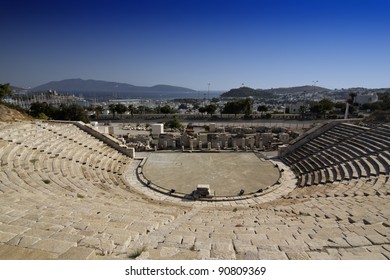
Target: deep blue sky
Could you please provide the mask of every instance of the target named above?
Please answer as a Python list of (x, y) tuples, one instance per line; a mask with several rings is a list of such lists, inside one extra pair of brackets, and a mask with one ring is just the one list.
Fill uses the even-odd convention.
[(318, 86), (336, 88), (361, 86), (373, 88), (390, 87), (390, 1), (384, 0), (215, 0), (193, 0), (69, 1), (34, 1), (0, 0), (0, 83), (9, 82), (15, 86), (32, 87), (51, 81), (72, 78), (96, 79), (148, 86), (159, 84), (168, 84), (187, 87), (199, 90), (207, 90), (207, 84), (211, 83), (210, 90), (225, 90), (243, 85), (255, 88), (283, 87), (312, 84), (318, 79)]

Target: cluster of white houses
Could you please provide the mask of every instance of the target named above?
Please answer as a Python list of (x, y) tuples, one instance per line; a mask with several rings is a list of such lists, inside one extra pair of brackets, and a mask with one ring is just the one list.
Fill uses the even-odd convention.
[(17, 94), (5, 100), (7, 102), (20, 107), (27, 110), (29, 109), (33, 103), (46, 103), (55, 107), (59, 107), (61, 104), (66, 105), (77, 104), (84, 107), (89, 105), (89, 102), (85, 99), (81, 97), (77, 96), (73, 94), (60, 94), (53, 90), (48, 90), (50, 91), (39, 93), (31, 93)]

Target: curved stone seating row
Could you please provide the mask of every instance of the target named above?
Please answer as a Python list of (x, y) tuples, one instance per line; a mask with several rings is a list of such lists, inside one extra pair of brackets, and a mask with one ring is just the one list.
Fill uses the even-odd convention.
[(377, 180), (353, 180), (344, 184), (329, 184), (329, 186), (315, 186), (311, 188), (298, 188), (282, 198), (254, 207), (239, 207), (232, 210), (228, 208), (195, 208), (185, 215), (185, 219), (176, 219), (169, 228), (161, 228), (154, 232), (151, 239), (140, 239), (130, 243), (135, 246), (145, 246), (148, 250), (139, 258), (150, 259), (190, 258), (205, 259), (364, 259), (390, 259), (390, 255), (388, 250), (390, 242), (389, 217), (387, 206), (390, 188), (388, 184), (384, 184), (386, 176), (380, 175)]
[(327, 149), (332, 147), (342, 142), (352, 138), (368, 129), (356, 126), (345, 123), (340, 123), (330, 129), (319, 136), (306, 143), (306, 144), (295, 149), (293, 153), (290, 153), (284, 156), (284, 161), (289, 164), (292, 164), (302, 159), (311, 155)]
[(323, 166), (319, 168), (313, 168), (305, 161), (304, 161), (293, 166), (293, 170), (299, 173), (298, 184), (300, 186), (304, 186), (322, 184), (346, 180), (361, 178), (378, 177), (376, 176), (389, 174), (389, 165), (382, 165), (379, 157), (370, 156), (365, 158), (357, 159), (331, 166)]
[(65, 258), (88, 252), (97, 257), (105, 255), (127, 257), (130, 251), (129, 242), (149, 233), (170, 222), (183, 212), (175, 206), (165, 207), (146, 201), (142, 196), (132, 190), (122, 176), (127, 165), (133, 161), (72, 125), (62, 124), (30, 124), (4, 125), (0, 130), (0, 157), (1, 161), (0, 178), (0, 251), (3, 244), (37, 252), (46, 252), (44, 256), (50, 258)]
[(367, 178), (379, 176), (380, 174), (389, 175), (390, 163), (390, 141), (386, 140), (383, 136), (390, 135), (390, 126), (382, 125), (373, 128), (369, 128), (340, 123), (330, 129), (309, 142), (299, 147), (294, 151), (284, 156), (282, 160), (294, 170), (298, 177), (298, 186), (305, 186), (323, 184), (338, 181), (349, 180), (363, 177)]
[(351, 196), (370, 196), (368, 195), (385, 196), (390, 195), (390, 184), (389, 177), (384, 175), (380, 175), (376, 178), (362, 179), (352, 179), (348, 181), (340, 182), (327, 183), (322, 185), (314, 186), (310, 188), (299, 188), (295, 190), (284, 198), (304, 198), (299, 194), (303, 194), (306, 196), (311, 193), (318, 195), (319, 191), (324, 196), (328, 197)]
[[(365, 135), (370, 135), (374, 133), (372, 129), (365, 128), (348, 124), (339, 123), (331, 129), (325, 132), (308, 143), (307, 144), (297, 148), (294, 152), (289, 155), (286, 155), (284, 159), (291, 164), (312, 154), (320, 152), (321, 150), (325, 150), (335, 146), (337, 146), (341, 143), (352, 144), (353, 149), (360, 149), (363, 145), (363, 149), (369, 149), (371, 144), (371, 151), (376, 150), (380, 150), (384, 147), (382, 142), (377, 141), (368, 139), (369, 142), (366, 141)], [(341, 133), (347, 129), (349, 134), (343, 134)], [(380, 127), (375, 129), (380, 129)], [(369, 153), (370, 151), (366, 151)]]
[[(2, 142), (0, 158), (3, 167), (16, 168), (16, 174), (22, 174), (25, 184), (39, 182), (43, 190), (50, 184), (52, 190), (55, 191), (55, 185), (65, 184), (68, 189), (77, 190), (74, 186), (80, 185), (80, 179), (84, 186), (86, 182), (91, 184), (97, 182), (106, 184), (109, 186), (120, 186), (119, 190), (127, 187), (119, 177), (123, 174), (123, 170), (130, 159), (73, 126), (65, 124), (56, 125), (50, 124), (42, 124), (38, 125), (30, 124), (24, 124), (20, 126), (24, 132), (27, 128), (34, 132), (34, 125), (36, 131), (35, 136), (39, 135), (41, 141), (33, 140), (30, 134), (26, 134), (25, 139), (21, 138), (24, 134), (15, 129), (9, 128), (10, 131), (2, 131)], [(13, 171), (9, 171), (11, 177), (14, 181), (15, 187), (19, 184), (25, 186), (22, 180), (15, 175)], [(9, 138), (17, 134), (18, 136), (18, 143)], [(98, 187), (104, 189), (110, 189), (110, 187), (102, 187), (98, 183)], [(50, 183), (41, 183), (45, 180), (49, 180)], [(92, 184), (91, 189), (95, 188)], [(55, 177), (61, 175), (58, 179)]]
[[(96, 256), (106, 256), (127, 258), (129, 251), (128, 245), (132, 241), (174, 220), (178, 212), (177, 208), (165, 209), (147, 204), (129, 200), (122, 197), (69, 198), (65, 196), (28, 194), (30, 195), (21, 196), (15, 201), (2, 203), (2, 211), (0, 227), (1, 239), (0, 244), (6, 244), (46, 253), (45, 257), (54, 258), (66, 258), (65, 253), (67, 254), (87, 251)], [(13, 199), (14, 195), (6, 198)], [(77, 253), (74, 257), (80, 257)]]
[[(152, 199), (146, 199), (148, 188), (142, 187), (145, 195), (134, 191), (132, 186), (135, 175), (127, 171), (135, 171), (137, 163), (70, 125), (42, 124), (45, 128), (32, 124), (23, 124), (23, 130), (29, 129), (33, 132), (24, 138), (17, 125), (4, 126), (0, 128), (0, 135), (18, 134), (18, 142), (0, 139), (0, 158), (4, 163), (0, 170), (0, 259), (6, 257), (3, 252), (16, 253), (20, 250), (28, 255), (49, 259), (74, 259), (109, 258), (128, 259), (142, 253), (138, 258), (164, 259), (390, 259), (390, 213), (388, 209), (390, 194), (389, 177), (383, 173), (385, 164), (390, 162), (390, 152), (381, 150), (376, 153), (365, 156), (365, 163), (355, 158), (334, 166), (327, 153), (317, 153), (314, 158), (305, 158), (305, 164), (298, 165), (303, 170), (310, 168), (319, 172), (320, 176), (313, 175), (310, 179), (321, 184), (307, 188), (295, 188), (296, 179), (291, 172), (283, 172), (282, 186), (266, 195), (252, 198), (252, 203), (241, 201), (231, 201), (218, 203), (181, 201), (177, 203), (168, 196), (151, 195)], [(367, 167), (378, 176), (353, 178), (358, 168), (368, 175)], [(33, 137), (35, 129), (42, 137), (40, 142)], [(327, 181), (326, 177), (335, 178), (331, 183)], [(13, 250), (1, 250), (9, 245)], [(341, 180), (342, 176), (346, 178), (350, 176), (349, 180)]]

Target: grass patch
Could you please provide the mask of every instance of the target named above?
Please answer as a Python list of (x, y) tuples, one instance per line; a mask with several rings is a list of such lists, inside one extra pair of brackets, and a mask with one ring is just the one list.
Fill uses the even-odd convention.
[(236, 212), (237, 212), (237, 210), (239, 209), (235, 208), (231, 211)]
[(37, 160), (39, 159), (32, 159), (31, 158), (30, 163), (35, 164), (35, 162), (39, 161)]
[(131, 259), (135, 259), (142, 254), (142, 252), (146, 251), (145, 250), (145, 247), (140, 248), (136, 249), (133, 252), (129, 253), (128, 258)]
[(43, 179), (42, 181), (46, 184), (49, 184), (51, 181), (47, 179)]

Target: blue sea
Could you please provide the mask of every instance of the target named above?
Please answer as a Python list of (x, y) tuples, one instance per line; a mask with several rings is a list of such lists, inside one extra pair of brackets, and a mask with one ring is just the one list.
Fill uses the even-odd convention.
[(206, 99), (219, 98), (221, 94), (226, 91), (209, 91), (211, 92), (203, 91), (197, 91), (195, 92), (175, 92), (171, 93), (169, 92), (165, 92), (157, 93), (159, 92), (135, 93), (137, 92), (131, 93), (120, 93), (116, 94), (108, 93), (93, 93), (91, 92), (79, 94), (80, 97), (86, 98), (103, 101), (104, 100), (119, 100), (123, 101), (130, 100), (148, 99), (159, 100), (185, 99), (202, 99), (200, 100)]
[(222, 93), (225, 93), (222, 91), (214, 91), (206, 92), (201, 91), (197, 92), (193, 92), (179, 93), (181, 92), (173, 93), (143, 93), (139, 95), (135, 94), (130, 94), (133, 96), (129, 96), (129, 99), (163, 99), (167, 100), (176, 99), (202, 99), (207, 98), (205, 99), (219, 98)]

